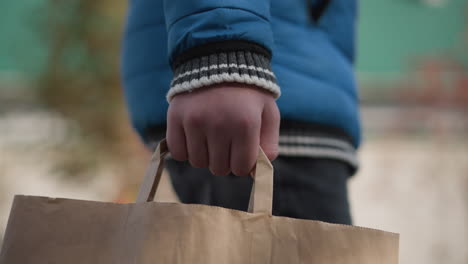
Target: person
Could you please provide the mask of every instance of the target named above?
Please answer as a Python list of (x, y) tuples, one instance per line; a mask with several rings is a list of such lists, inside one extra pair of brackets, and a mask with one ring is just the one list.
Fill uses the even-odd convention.
[(353, 70), (356, 14), (357, 4), (355, 0), (222, 0), (131, 0), (129, 4), (128, 17), (123, 43), (123, 76), (124, 90), (133, 126), (147, 145), (153, 146), (166, 137), (172, 158), (167, 165), (174, 188), (182, 202), (207, 204), (242, 210), (247, 208), (252, 178), (246, 177), (253, 168), (260, 146), (274, 163), (274, 189), (273, 214), (276, 215), (346, 224), (352, 224), (347, 190), (347, 181), (357, 168), (356, 150), (360, 143), (360, 131), (357, 90)]

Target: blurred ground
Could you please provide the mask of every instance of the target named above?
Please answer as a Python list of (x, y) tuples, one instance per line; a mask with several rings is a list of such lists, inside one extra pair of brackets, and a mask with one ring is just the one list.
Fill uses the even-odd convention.
[(443, 145), (431, 141), (402, 138), (371, 139), (363, 148), (361, 152), (362, 168), (358, 176), (352, 179), (350, 186), (352, 210), (356, 225), (376, 228), (400, 233), (400, 255), (402, 264), (411, 263), (468, 263), (468, 143), (454, 140)]
[[(462, 136), (467, 124), (457, 111), (424, 111), (424, 116), (418, 115), (418, 108), (413, 109), (364, 107), (363, 116), (367, 138), (360, 152), (362, 165), (360, 172), (350, 181), (350, 193), (355, 224), (401, 233), (401, 264), (437, 264), (441, 263), (456, 264), (468, 264), (468, 142)], [(106, 201), (133, 201), (135, 193), (124, 186), (130, 182), (139, 182), (149, 155), (142, 148), (137, 157), (140, 161), (139, 166), (132, 175), (122, 175), (118, 165), (97, 156), (98, 164), (91, 170), (83, 170), (78, 173), (79, 177), (68, 177), (57, 161), (68, 155), (66, 151), (74, 151), (73, 144), (80, 144), (69, 137), (73, 125), (53, 114), (45, 112), (18, 112), (0, 116), (0, 233), (3, 233), (14, 193)], [(166, 178), (162, 190), (158, 195), (158, 200), (171, 201), (175, 199)], [(415, 136), (410, 133), (401, 133), (403, 131), (422, 129), (426, 134)], [(128, 145), (139, 145), (136, 139)], [(419, 121), (412, 123), (412, 117)], [(401, 123), (402, 118), (408, 122)]]

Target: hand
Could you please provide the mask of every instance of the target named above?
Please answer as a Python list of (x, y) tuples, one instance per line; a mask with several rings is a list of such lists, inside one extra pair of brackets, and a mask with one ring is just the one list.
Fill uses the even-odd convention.
[(198, 168), (209, 168), (214, 175), (224, 176), (231, 172), (238, 176), (247, 176), (255, 165), (260, 145), (270, 160), (276, 159), (278, 152), (278, 144), (280, 116), (274, 97), (260, 88), (251, 85), (235, 83), (222, 83), (190, 92), (176, 95), (171, 101), (167, 116), (167, 139), (168, 147), (173, 158), (180, 161), (189, 160), (192, 166)]

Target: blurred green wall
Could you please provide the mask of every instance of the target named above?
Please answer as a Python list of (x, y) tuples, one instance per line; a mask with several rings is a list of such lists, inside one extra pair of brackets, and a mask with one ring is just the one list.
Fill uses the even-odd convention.
[(0, 76), (6, 78), (11, 75), (20, 74), (28, 78), (39, 74), (45, 63), (47, 57), (46, 48), (47, 44), (41, 34), (44, 30), (41, 25), (45, 23), (45, 0), (30, 0), (10, 1), (0, 1)]
[[(365, 0), (361, 0), (360, 11), (358, 41), (358, 57), (357, 68), (364, 76), (369, 75), (384, 78), (397, 78), (409, 70), (412, 60), (426, 56), (452, 55), (457, 45), (462, 45), (462, 31), (465, 26), (464, 16), (468, 15), (467, 9), (468, 5), (466, 0)], [(439, 6), (435, 4), (431, 5), (423, 2), (442, 3)]]
[[(412, 60), (421, 56), (436, 55), (443, 55), (450, 52), (459, 43), (464, 25), (464, 14), (466, 14), (466, 0), (439, 0), (446, 3), (437, 7), (426, 4), (423, 2), (436, 2), (437, 0), (360, 0), (360, 6), (358, 56), (357, 68), (361, 79), (368, 77), (397, 79), (408, 71)], [(20, 1), (1, 1), (0, 6), (1, 13), (0, 20), (0, 77), (9, 75), (1, 73), (18, 73), (23, 77), (32, 79), (40, 73), (47, 57), (46, 50), (46, 39), (43, 34), (46, 14), (45, 6), (46, 0), (22, 0)]]

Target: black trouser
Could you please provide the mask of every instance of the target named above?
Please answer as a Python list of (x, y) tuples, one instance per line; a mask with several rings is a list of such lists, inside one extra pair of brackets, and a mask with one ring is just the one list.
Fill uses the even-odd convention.
[[(351, 224), (351, 218), (347, 195), (347, 180), (351, 174), (347, 165), (340, 161), (328, 159), (285, 157), (280, 157), (273, 162), (274, 169), (274, 186), (273, 215), (305, 219), (319, 220), (332, 223)], [(207, 204), (240, 210), (247, 210), (252, 181), (251, 177), (238, 177), (231, 175), (225, 177), (213, 176), (208, 169), (200, 169), (192, 168), (186, 161), (185, 163), (168, 160), (167, 165), (175, 191), (183, 203)]]

